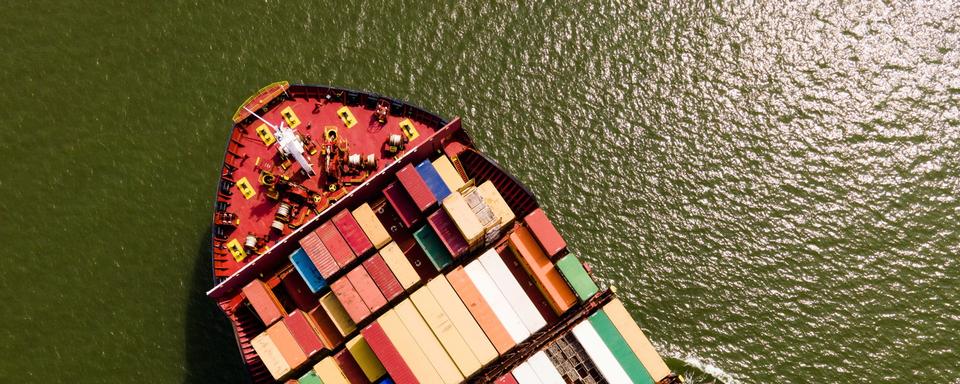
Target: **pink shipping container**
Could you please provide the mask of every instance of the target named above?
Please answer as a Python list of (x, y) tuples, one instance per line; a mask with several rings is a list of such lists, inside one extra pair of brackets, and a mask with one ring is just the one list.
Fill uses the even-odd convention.
[(408, 193), (402, 187), (399, 182), (394, 182), (384, 188), (383, 192), (388, 202), (392, 207), (406, 227), (411, 229), (420, 219), (420, 212), (415, 203)]
[[(386, 300), (380, 290), (364, 267), (361, 264), (346, 274), (346, 277), (360, 296), (370, 312), (375, 312), (386, 304)], [(359, 320), (354, 321), (359, 323)]]
[(395, 174), (397, 179), (414, 202), (416, 207), (422, 212), (426, 212), (430, 207), (435, 206), (437, 202), (435, 197), (419, 173), (412, 164), (408, 164)]
[(380, 326), (375, 322), (361, 330), (361, 334), (368, 343), (371, 349), (383, 365), (393, 381), (397, 384), (419, 384), (412, 371)]
[(351, 283), (348, 278), (339, 278), (331, 284), (331, 290), (354, 323), (358, 323), (370, 314), (369, 309)]
[(379, 253), (374, 255), (363, 263), (363, 266), (367, 271), (387, 301), (389, 301), (398, 296), (402, 293), (404, 289), (387, 264)]
[(455, 259), (467, 252), (469, 246), (457, 227), (445, 210), (438, 210), (428, 217), (428, 221), (432, 228), (453, 258)]
[(342, 268), (355, 259), (354, 253), (343, 237), (336, 228), (333, 223), (328, 221), (323, 224), (315, 232), (334, 259), (340, 268)]
[(284, 317), (286, 313), (274, 294), (267, 284), (257, 279), (256, 279), (241, 289), (243, 294), (265, 325), (269, 326)]
[(502, 376), (497, 379), (497, 380), (493, 382), (496, 384), (519, 384), (516, 380), (511, 373), (508, 372)]
[(283, 320), (294, 339), (303, 351), (308, 357), (312, 356), (326, 347), (320, 337), (312, 320), (307, 314), (299, 310), (295, 310), (287, 317)]
[(368, 380), (356, 361), (348, 349), (344, 348), (334, 355), (334, 359), (344, 375), (351, 384), (369, 384)]
[(331, 220), (337, 229), (355, 254), (359, 256), (363, 256), (368, 252), (373, 249), (373, 245), (368, 238), (352, 214), (347, 210), (343, 210), (336, 214)]
[(340, 268), (329, 251), (324, 245), (316, 231), (314, 231), (301, 238), (299, 242), (302, 248), (307, 254), (313, 263), (324, 278), (328, 278)]

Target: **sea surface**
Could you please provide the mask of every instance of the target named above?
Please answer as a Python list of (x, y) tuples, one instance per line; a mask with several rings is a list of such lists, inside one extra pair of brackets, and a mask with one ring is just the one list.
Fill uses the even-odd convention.
[(480, 147), (532, 188), (577, 255), (590, 262), (604, 283), (615, 288), (672, 366), (698, 383), (960, 383), (960, 5), (956, 1), (814, 2), (522, 2), (110, 1), (0, 1), (0, 383), (234, 383), (246, 380), (229, 326), (204, 293), (211, 285), (208, 239), (213, 197), (232, 112), (260, 86), (279, 80), (362, 89), (404, 99), (447, 117), (460, 116)]

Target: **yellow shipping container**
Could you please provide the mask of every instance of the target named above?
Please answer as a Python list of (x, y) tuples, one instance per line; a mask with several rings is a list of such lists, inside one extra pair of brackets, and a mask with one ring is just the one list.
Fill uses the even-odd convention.
[(392, 239), (386, 229), (379, 220), (369, 204), (365, 203), (351, 212), (365, 234), (377, 249), (381, 248), (388, 244)]
[(498, 352), (478, 324), (445, 277), (441, 275), (429, 282), (427, 286), (440, 306), (462, 336), (481, 365), (485, 365), (498, 357)]
[(478, 370), (481, 366), (479, 359), (474, 355), (467, 343), (426, 286), (424, 286), (411, 294), (410, 299), (442, 345), (465, 377), (469, 376)]
[(251, 343), (254, 349), (263, 362), (274, 379), (278, 380), (290, 372), (291, 368), (284, 358), (279, 350), (265, 332), (252, 339)]
[(456, 193), (458, 189), (462, 187), (465, 183), (460, 174), (456, 170), (452, 163), (447, 156), (443, 155), (431, 162), (437, 171), (446, 185), (452, 192)]
[(443, 200), (443, 207), (469, 244), (473, 245), (482, 239), (484, 232), (484, 227), (464, 199), (459, 193), (452, 193)]
[(333, 357), (328, 356), (314, 366), (314, 371), (324, 384), (350, 384), (350, 383), (340, 369)]
[(440, 377), (427, 358), (413, 337), (406, 329), (395, 310), (391, 309), (382, 315), (377, 321), (383, 329), (385, 333), (420, 383), (436, 383), (441, 382)]
[(496, 217), (500, 219), (500, 224), (503, 228), (509, 226), (515, 219), (515, 215), (514, 213), (491, 181), (488, 180), (479, 186), (478, 190), (483, 198), (484, 202), (493, 212)]
[(329, 292), (320, 299), (320, 304), (321, 306), (331, 319), (339, 332), (344, 336), (356, 329), (356, 325), (337, 298), (332, 292)]
[(651, 376), (655, 381), (659, 381), (670, 374), (670, 370), (661, 357), (652, 345), (618, 298), (613, 298), (613, 300), (604, 306), (603, 310), (622, 336)]
[(376, 356), (363, 336), (358, 335), (346, 343), (346, 347), (354, 358), (369, 381), (372, 382), (386, 374), (385, 368)]
[(462, 381), (464, 377), (419, 313), (412, 302), (408, 298), (397, 305), (394, 309), (409, 332), (418, 343), (421, 349), (442, 379), (444, 383), (458, 383)]
[(404, 289), (408, 289), (417, 283), (420, 279), (415, 269), (399, 247), (395, 242), (391, 242), (380, 250), (380, 254), (384, 260)]

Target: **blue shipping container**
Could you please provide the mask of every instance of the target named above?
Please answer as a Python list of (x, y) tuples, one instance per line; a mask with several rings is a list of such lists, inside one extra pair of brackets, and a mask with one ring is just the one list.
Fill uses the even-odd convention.
[(315, 294), (327, 286), (327, 283), (311, 260), (307, 254), (302, 248), (298, 248), (294, 253), (289, 256), (290, 260), (293, 265), (302, 278), (306, 283), (309, 289)]
[(441, 201), (452, 192), (449, 189), (433, 165), (429, 160), (425, 160), (415, 167), (417, 171), (425, 182), (437, 201)]

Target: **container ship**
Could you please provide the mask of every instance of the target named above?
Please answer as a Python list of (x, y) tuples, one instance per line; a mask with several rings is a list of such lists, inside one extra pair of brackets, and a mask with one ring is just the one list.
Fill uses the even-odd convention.
[(572, 252), (528, 188), (476, 148), (458, 118), (447, 120), (408, 103), (374, 94), (330, 87), (279, 82), (266, 86), (246, 100), (234, 115), (216, 195), (212, 228), (213, 288), (207, 292), (231, 322), (245, 366), (253, 382), (315, 384), (406, 383), (680, 383), (684, 379), (671, 371), (612, 290), (600, 287), (585, 264)]

